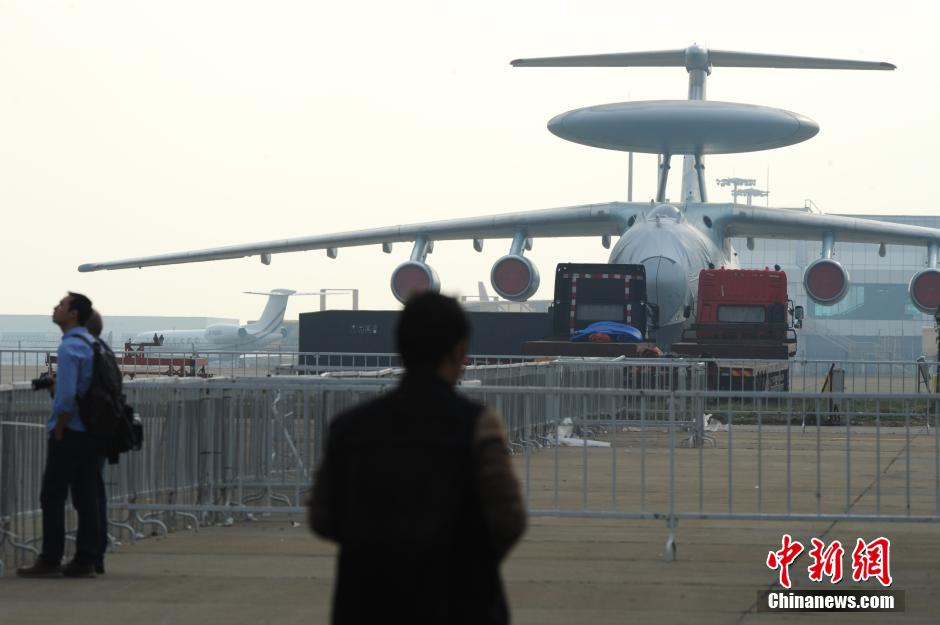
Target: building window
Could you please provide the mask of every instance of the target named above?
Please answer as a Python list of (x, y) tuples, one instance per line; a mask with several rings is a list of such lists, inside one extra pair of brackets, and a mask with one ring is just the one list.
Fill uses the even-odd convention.
[(835, 306), (825, 306), (814, 302), (810, 304), (809, 317), (830, 320), (918, 320), (924, 317), (911, 303), (906, 284), (851, 284), (845, 298)]

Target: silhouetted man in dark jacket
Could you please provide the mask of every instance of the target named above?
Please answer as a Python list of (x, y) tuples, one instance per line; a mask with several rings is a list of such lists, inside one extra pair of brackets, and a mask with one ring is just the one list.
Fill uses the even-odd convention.
[(316, 474), (310, 504), (310, 523), (314, 532), (339, 543), (340, 550), (333, 604), (333, 624), (374, 624), (398, 621), (414, 624), (501, 624), (510, 621), (498, 566), (525, 529), (525, 511), (508, 456), (506, 436), (499, 417), (482, 405), (459, 396), (454, 390), (466, 358), (469, 325), (457, 301), (433, 293), (424, 293), (408, 301), (397, 327), (398, 348), (407, 371), (399, 386), (392, 392), (337, 416), (330, 426), (325, 457)]

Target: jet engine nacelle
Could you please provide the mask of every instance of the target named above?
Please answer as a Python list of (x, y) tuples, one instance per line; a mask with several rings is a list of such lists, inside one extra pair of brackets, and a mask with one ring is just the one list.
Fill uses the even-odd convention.
[(500, 258), (493, 266), (491, 273), (491, 283), (497, 294), (505, 299), (515, 301), (525, 301), (537, 291), (540, 281), (540, 277), (537, 269), (531, 261), (523, 256), (514, 254), (510, 254)]
[(216, 344), (222, 343), (226, 343), (238, 340), (242, 328), (232, 325), (213, 325), (206, 329), (205, 335), (208, 342)]
[(408, 261), (396, 267), (391, 277), (391, 287), (393, 294), (399, 302), (405, 303), (411, 295), (426, 291), (440, 292), (440, 281), (435, 271), (427, 264), (416, 261)]
[(846, 295), (850, 285), (850, 278), (846, 269), (838, 262), (830, 258), (820, 258), (809, 265), (804, 274), (803, 281), (805, 290), (810, 299), (817, 303), (828, 306), (837, 305)]
[(912, 277), (909, 286), (909, 293), (912, 303), (921, 311), (925, 313), (931, 314), (935, 313), (940, 305), (940, 269), (934, 268), (928, 268), (919, 272)]

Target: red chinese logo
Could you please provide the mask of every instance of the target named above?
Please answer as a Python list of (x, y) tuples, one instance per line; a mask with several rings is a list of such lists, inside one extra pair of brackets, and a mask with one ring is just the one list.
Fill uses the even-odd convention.
[(766, 563), (769, 568), (774, 569), (779, 569), (779, 582), (782, 587), (787, 588), (791, 587), (789, 572), (789, 565), (804, 551), (804, 546), (798, 541), (792, 541), (790, 534), (784, 534), (782, 538), (782, 548), (778, 551), (769, 551)]
[(880, 537), (870, 542), (866, 543), (862, 538), (858, 538), (855, 548), (852, 553), (852, 563), (853, 573), (852, 577), (854, 581), (865, 581), (874, 576), (884, 587), (890, 586), (892, 582), (889, 557), (890, 547), (890, 540), (884, 537)]
[(815, 582), (822, 582), (824, 576), (829, 578), (832, 584), (840, 582), (843, 576), (842, 559), (845, 551), (840, 542), (836, 539), (827, 548), (824, 542), (815, 537), (811, 539), (813, 547), (808, 553), (813, 560), (812, 564), (808, 567), (809, 579)]
[[(856, 582), (862, 582), (873, 578), (887, 588), (893, 581), (890, 570), (890, 539), (883, 537), (879, 537), (869, 542), (859, 537), (852, 552), (852, 579)], [(835, 540), (829, 545), (814, 536), (811, 540), (812, 548), (807, 552), (813, 562), (807, 567), (810, 582), (822, 583), (826, 577), (833, 584), (839, 583), (843, 577), (843, 557), (846, 552), (839, 540)], [(781, 549), (768, 552), (766, 563), (770, 569), (779, 571), (779, 584), (784, 588), (791, 589), (791, 580), (788, 567), (804, 552), (804, 545), (787, 534), (783, 534)]]

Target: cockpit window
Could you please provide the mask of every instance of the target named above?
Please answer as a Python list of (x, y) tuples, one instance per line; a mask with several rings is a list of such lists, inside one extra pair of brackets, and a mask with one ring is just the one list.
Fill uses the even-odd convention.
[(669, 219), (677, 222), (681, 220), (682, 215), (678, 208), (672, 205), (664, 204), (656, 207), (649, 213), (648, 217), (651, 219)]

